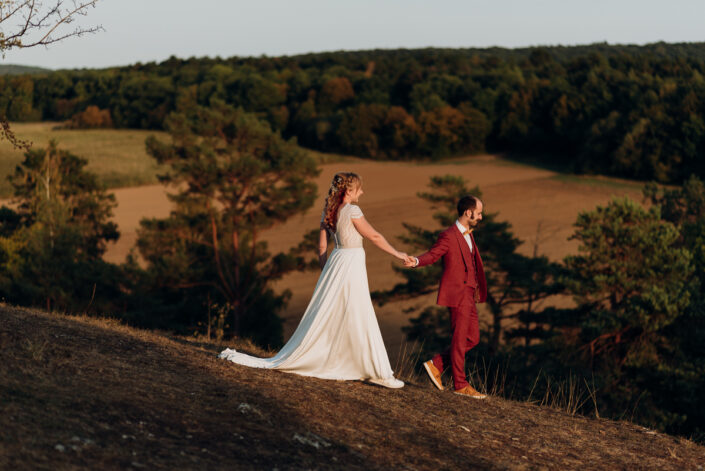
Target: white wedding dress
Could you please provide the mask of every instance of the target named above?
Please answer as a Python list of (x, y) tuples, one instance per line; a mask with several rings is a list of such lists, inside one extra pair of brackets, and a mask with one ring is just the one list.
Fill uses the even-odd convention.
[(307, 376), (338, 380), (366, 380), (388, 387), (399, 388), (404, 383), (394, 378), (370, 297), (363, 245), (363, 238), (355, 228), (351, 219), (363, 217), (362, 211), (357, 205), (347, 204), (339, 210), (337, 230), (334, 236), (335, 246), (320, 275), (311, 300), (295, 332), (278, 354), (271, 358), (258, 358), (226, 348), (218, 357), (249, 367), (275, 369)]

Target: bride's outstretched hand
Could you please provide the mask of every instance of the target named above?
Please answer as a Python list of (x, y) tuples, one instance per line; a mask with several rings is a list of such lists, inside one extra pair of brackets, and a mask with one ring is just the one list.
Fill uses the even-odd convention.
[(408, 268), (413, 267), (416, 265), (416, 261), (414, 257), (404, 254), (405, 255), (404, 260), (404, 266)]

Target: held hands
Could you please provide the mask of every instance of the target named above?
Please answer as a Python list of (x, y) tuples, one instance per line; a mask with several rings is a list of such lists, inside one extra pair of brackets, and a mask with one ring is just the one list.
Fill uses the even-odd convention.
[(414, 257), (402, 252), (397, 252), (397, 253), (396, 257), (400, 259), (402, 261), (404, 266), (408, 268), (417, 266), (416, 265), (416, 261), (415, 257)]
[(417, 266), (416, 265), (416, 261), (415, 257), (405, 254), (401, 254), (404, 256), (402, 260), (405, 267), (409, 268)]

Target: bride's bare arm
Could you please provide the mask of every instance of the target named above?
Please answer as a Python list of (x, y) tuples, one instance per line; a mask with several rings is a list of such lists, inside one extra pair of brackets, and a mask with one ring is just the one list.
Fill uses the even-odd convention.
[(352, 221), (355, 227), (360, 234), (371, 241), (371, 242), (382, 250), (390, 254), (399, 259), (404, 260), (406, 259), (406, 254), (400, 252), (393, 248), (387, 241), (384, 236), (375, 230), (363, 216), (359, 218), (353, 218)]
[(319, 247), (318, 251), (319, 255), (319, 263), (322, 270), (327, 260), (327, 252), (328, 234), (326, 229), (321, 228), (319, 236)]

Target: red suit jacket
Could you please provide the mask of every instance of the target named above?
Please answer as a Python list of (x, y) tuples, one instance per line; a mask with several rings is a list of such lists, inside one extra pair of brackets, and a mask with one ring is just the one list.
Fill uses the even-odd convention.
[(480, 253), (471, 232), (470, 234), (473, 248), (472, 253), (462, 234), (454, 223), (453, 225), (441, 233), (433, 247), (427, 252), (417, 257), (419, 261), (418, 267), (425, 266), (436, 262), (439, 258), (443, 257), (444, 267), (436, 304), (449, 307), (454, 307), (459, 305), (464, 294), (464, 290), (472, 280), (473, 260), (474, 256), (475, 277), (477, 281), (475, 301), (482, 303), (486, 301), (487, 295), (487, 285)]

